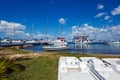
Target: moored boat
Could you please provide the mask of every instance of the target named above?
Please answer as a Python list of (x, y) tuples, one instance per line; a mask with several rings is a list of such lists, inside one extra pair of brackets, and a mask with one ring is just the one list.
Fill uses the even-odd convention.
[(63, 46), (45, 46), (43, 47), (45, 51), (51, 51), (60, 50), (64, 50), (69, 49), (69, 47)]
[(57, 40), (55, 40), (51, 42), (52, 44), (47, 46), (43, 46), (43, 49), (47, 51), (50, 50), (48, 51), (52, 50), (50, 51), (55, 50), (60, 50), (69, 49), (69, 47), (67, 45), (67, 40), (66, 42), (65, 38), (59, 38), (58, 36)]
[(88, 36), (74, 36), (73, 42), (78, 45), (85, 44), (89, 44), (93, 42), (90, 40), (89, 40)]
[(23, 43), (22, 40), (12, 40), (12, 42), (11, 40), (12, 44), (22, 44)]
[(108, 44), (120, 44), (120, 41), (110, 41), (112, 42), (108, 42)]
[(24, 42), (27, 44), (40, 44), (40, 42), (36, 40), (29, 40)]
[(2, 45), (3, 44), (10, 44), (11, 42), (12, 41), (8, 39), (4, 39), (0, 41)]

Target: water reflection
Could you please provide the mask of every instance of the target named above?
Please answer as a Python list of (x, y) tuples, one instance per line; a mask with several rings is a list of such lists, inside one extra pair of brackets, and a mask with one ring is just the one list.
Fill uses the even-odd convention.
[(77, 49), (82, 49), (77, 51), (79, 52), (84, 53), (95, 53), (108, 54), (120, 54), (120, 45), (115, 45), (101, 44), (96, 44), (94, 45), (83, 45), (77, 46)]
[[(82, 44), (77, 45), (79, 44), (70, 44), (69, 42), (69, 46), (70, 48), (66, 50), (55, 51), (59, 53), (66, 53), (79, 54), (83, 54), (87, 53), (98, 54), (96, 53), (103, 54), (115, 54), (120, 55), (120, 44), (96, 44), (92, 45)], [(37, 46), (35, 46), (33, 47), (27, 48), (27, 50), (31, 50), (36, 52), (40, 51), (38, 52), (44, 51), (41, 45)]]

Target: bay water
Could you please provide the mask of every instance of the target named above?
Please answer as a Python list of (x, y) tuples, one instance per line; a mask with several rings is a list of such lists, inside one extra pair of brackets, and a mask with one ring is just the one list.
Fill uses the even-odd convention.
[[(120, 55), (120, 44), (96, 44), (88, 45), (86, 44), (76, 45), (70, 42), (69, 41), (68, 45), (70, 48), (66, 50), (55, 51), (59, 53), (64, 53), (79, 54), (87, 53), (98, 54), (109, 54), (116, 55)], [(23, 49), (25, 50), (29, 50), (35, 52), (44, 52), (44, 48), (43, 50), (42, 45), (36, 45), (38, 46), (34, 46)]]

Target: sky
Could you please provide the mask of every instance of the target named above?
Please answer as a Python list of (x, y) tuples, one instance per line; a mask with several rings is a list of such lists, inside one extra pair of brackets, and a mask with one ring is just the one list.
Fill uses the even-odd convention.
[(36, 39), (40, 39), (45, 38), (45, 33), (49, 38), (53, 39), (56, 37), (64, 37), (68, 39), (69, 40), (73, 38), (73, 36), (83, 36), (83, 35), (87, 36), (91, 39), (108, 40), (120, 40), (120, 0), (0, 0), (0, 37), (3, 38), (7, 37), (11, 38), (22, 39), (32, 39), (32, 38)]

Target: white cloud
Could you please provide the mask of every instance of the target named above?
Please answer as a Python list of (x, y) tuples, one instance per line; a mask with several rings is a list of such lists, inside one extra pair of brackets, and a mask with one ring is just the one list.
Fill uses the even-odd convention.
[(49, 34), (45, 35), (46, 34), (37, 33), (39, 34), (33, 34), (33, 39), (46, 39), (46, 37), (50, 39), (54, 37), (53, 36)]
[(79, 33), (78, 28), (79, 30), (79, 26), (72, 26), (72, 34), (75, 35)]
[(110, 28), (110, 30), (111, 30), (113, 34), (120, 34), (120, 25), (117, 25)]
[(14, 29), (21, 30), (25, 30), (25, 26), (19, 23), (11, 22), (9, 22), (2, 20), (0, 22), (0, 29)]
[(106, 14), (103, 12), (101, 13), (99, 13), (94, 17), (98, 18)]
[(112, 16), (113, 15), (117, 15), (120, 14), (120, 4), (118, 7), (111, 11)]
[(63, 18), (61, 18), (57, 21), (61, 24), (66, 24), (66, 20)]
[(16, 30), (16, 31), (9, 29), (11, 30), (6, 30), (5, 35), (11, 36), (16, 35), (14, 36), (19, 36), (25, 34), (24, 31), (22, 31)]
[(109, 16), (105, 16), (105, 18), (103, 19), (107, 20), (111, 17)]
[[(15, 39), (18, 39), (16, 38), (21, 39), (28, 39), (26, 40), (33, 39), (38, 39), (45, 38), (46, 35), (44, 34), (38, 33), (34, 34), (26, 33), (25, 30), (26, 26), (23, 25), (19, 23), (4, 21), (5, 20), (1, 20), (0, 25), (0, 32), (3, 32), (3, 34), (4, 32), (3, 39), (5, 35), (6, 36), (10, 38), (13, 38), (15, 35)], [(53, 36), (49, 34), (47, 34), (47, 35), (48, 38), (52, 38)], [(33, 36), (33, 37), (32, 38), (32, 36)]]
[(118, 25), (110, 27), (107, 26), (106, 28), (96, 28), (87, 24), (83, 24), (82, 26), (72, 26), (72, 33), (68, 35), (71, 35), (72, 37), (75, 36), (84, 36), (82, 35), (87, 36), (91, 39), (104, 40), (112, 40), (110, 39), (115, 40), (120, 40), (120, 37), (117, 35), (120, 35), (120, 25)]
[(95, 28), (87, 24), (83, 24), (82, 26), (72, 26), (72, 35), (77, 36), (77, 35), (84, 36), (82, 35), (87, 36), (91, 34), (89, 33), (93, 33), (98, 30), (96, 29), (98, 28)]
[(104, 5), (100, 4), (98, 4), (97, 9), (103, 9), (104, 7)]
[(19, 23), (12, 22), (4, 21), (6, 20), (1, 20), (0, 23), (0, 31), (4, 33), (4, 37), (5, 35), (8, 36), (20, 35), (24, 34), (24, 32), (25, 28), (27, 27)]

